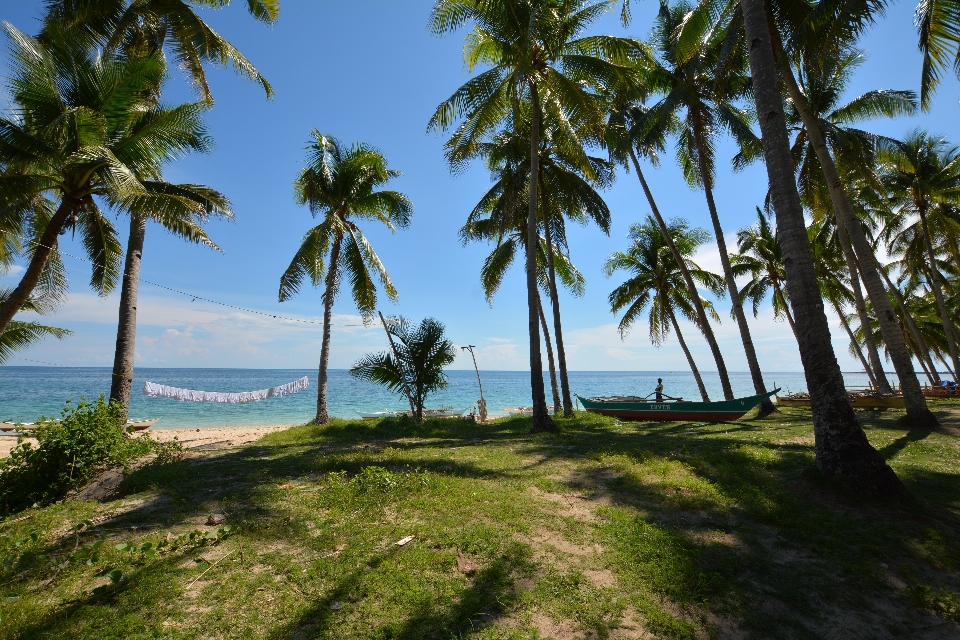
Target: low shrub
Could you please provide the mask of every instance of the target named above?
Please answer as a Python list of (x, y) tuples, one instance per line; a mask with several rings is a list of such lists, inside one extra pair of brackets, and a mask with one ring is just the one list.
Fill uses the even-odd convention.
[(130, 461), (156, 450), (159, 445), (149, 438), (129, 438), (124, 431), (121, 407), (115, 403), (109, 404), (102, 395), (94, 404), (82, 400), (74, 407), (68, 400), (59, 421), (41, 421), (31, 435), (38, 441), (36, 446), (21, 437), (8, 459), (0, 467), (0, 513), (9, 513), (21, 510), (35, 504), (45, 504), (62, 498), (72, 489), (81, 485), (103, 469), (116, 466), (126, 466)]

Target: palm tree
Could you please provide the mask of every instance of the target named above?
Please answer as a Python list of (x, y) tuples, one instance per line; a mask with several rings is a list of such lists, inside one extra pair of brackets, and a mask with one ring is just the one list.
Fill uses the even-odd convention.
[[(274, 93), (269, 83), (245, 56), (199, 17), (194, 10), (195, 5), (221, 7), (230, 4), (230, 0), (86, 0), (48, 0), (43, 29), (39, 38), (42, 42), (68, 39), (88, 48), (98, 48), (110, 53), (120, 52), (134, 55), (151, 54), (167, 50), (204, 101), (212, 103), (213, 99), (205, 74), (204, 63), (222, 66), (232, 65), (237, 73), (260, 84), (269, 98)], [(269, 24), (275, 22), (279, 15), (279, 0), (246, 0), (248, 12), (257, 20)]]
[(391, 352), (367, 354), (351, 367), (350, 374), (357, 378), (383, 385), (396, 393), (405, 393), (408, 388), (411, 394), (415, 413), (414, 419), (419, 424), (422, 420), (425, 401), (429, 394), (446, 387), (448, 382), (443, 369), (456, 359), (456, 346), (444, 336), (445, 326), (433, 318), (426, 318), (416, 327), (402, 317), (386, 324), (387, 330), (393, 338), (393, 344), (399, 359)]
[[(207, 143), (188, 115), (196, 106), (166, 108), (147, 97), (160, 85), (166, 68), (158, 56), (125, 57), (87, 51), (67, 41), (48, 47), (8, 25), (4, 27), (11, 40), (11, 90), (16, 116), (0, 119), (0, 217), (7, 218), (0, 228), (24, 228), (33, 224), (32, 238), (26, 248), (30, 260), (19, 284), (0, 307), (0, 333), (50, 271), (51, 258), (56, 263), (57, 236), (71, 228), (80, 231), (86, 252), (94, 264), (91, 284), (103, 294), (111, 290), (117, 281), (120, 246), (113, 227), (97, 205), (98, 198), (117, 211), (171, 211), (181, 205), (177, 187), (162, 181), (160, 166), (188, 151), (203, 149)], [(60, 204), (47, 208), (43, 203), (56, 200)]]
[[(867, 182), (877, 182), (872, 174), (875, 161), (873, 150), (877, 137), (854, 127), (861, 121), (881, 116), (891, 118), (916, 112), (915, 95), (910, 91), (875, 90), (865, 93), (846, 103), (841, 103), (841, 98), (855, 70), (864, 60), (861, 52), (851, 49), (828, 55), (820, 53), (815, 61), (802, 55), (797, 66), (797, 83), (810, 111), (816, 116), (820, 131), (836, 158), (838, 170), (850, 176), (848, 194), (858, 178)], [(801, 196), (819, 219), (826, 215), (834, 217), (833, 207), (817, 154), (795, 107), (790, 119), (797, 124), (797, 134), (793, 149), (798, 160)], [(856, 257), (845, 229), (836, 233), (849, 271), (856, 309), (862, 325), (867, 322), (865, 300), (861, 289)], [(881, 392), (892, 393), (872, 332), (865, 333), (865, 344), (873, 374)]]
[(758, 315), (760, 304), (766, 299), (768, 292), (772, 290), (772, 303), (775, 318), (785, 317), (794, 335), (798, 339), (796, 326), (784, 292), (785, 274), (782, 252), (774, 230), (758, 206), (757, 210), (757, 224), (740, 230), (737, 235), (738, 248), (740, 253), (731, 255), (732, 269), (735, 277), (747, 276), (751, 278), (740, 291), (741, 300), (751, 300), (754, 318)]
[[(605, 233), (609, 233), (610, 211), (597, 189), (609, 186), (613, 178), (612, 166), (606, 160), (584, 154), (579, 144), (569, 145), (570, 141), (548, 117), (542, 127), (538, 192), (540, 196), (539, 216), (545, 247), (541, 250), (546, 260), (546, 279), (537, 278), (545, 288), (552, 305), (564, 414), (569, 417), (574, 414), (567, 370), (557, 285), (557, 270), (566, 266), (557, 264), (561, 254), (555, 250), (555, 244), (568, 252), (565, 229), (566, 218), (584, 225), (592, 219)], [(529, 114), (521, 108), (520, 119), (509, 118), (504, 128), (477, 146), (478, 155), (484, 158), (494, 183), (469, 217), (468, 223), (479, 220), (478, 216), (490, 215), (498, 221), (496, 234), (485, 239), (499, 241), (507, 227), (525, 228), (526, 218), (521, 215), (529, 194), (529, 146), (530, 124)], [(548, 339), (548, 360), (552, 360)]]
[[(526, 241), (525, 217), (517, 217), (516, 212), (524, 208), (526, 195), (525, 182), (516, 181), (516, 168), (511, 163), (493, 163), (494, 184), (470, 214), (466, 223), (460, 230), (461, 241), (465, 244), (472, 241), (492, 242), (496, 245), (484, 262), (480, 274), (487, 302), (492, 305), (493, 298), (515, 258), (518, 250), (523, 249)], [(558, 274), (562, 284), (576, 296), (583, 295), (585, 279), (562, 250), (565, 245), (565, 234), (561, 234), (562, 244), (550, 243), (540, 235), (537, 256), (538, 282), (551, 298), (551, 280), (555, 291)], [(547, 353), (555, 416), (562, 410), (561, 396), (557, 382), (556, 369), (549, 328), (538, 293), (538, 310)], [(559, 318), (554, 314), (556, 327)], [(507, 227), (511, 220), (514, 227)]]
[(667, 224), (660, 211), (642, 171), (637, 155), (647, 158), (655, 167), (659, 164), (659, 154), (665, 147), (665, 138), (655, 136), (650, 132), (640, 131), (648, 110), (643, 104), (648, 94), (642, 83), (644, 65), (639, 65), (638, 81), (630, 81), (605, 93), (605, 107), (609, 115), (604, 138), (604, 144), (613, 160), (629, 172), (631, 165), (635, 170), (638, 178), (654, 217), (660, 227), (661, 233), (681, 271), (688, 293), (688, 297), (693, 303), (699, 326), (711, 349), (725, 396), (732, 393), (729, 377), (718, 342), (710, 324), (693, 278), (686, 267), (686, 263), (670, 236)]
[[(145, 207), (129, 206), (130, 227), (121, 287), (118, 327), (111, 387), (110, 400), (119, 402), (122, 407), (121, 419), (126, 419), (128, 410), (133, 379), (137, 320), (137, 299), (147, 221), (154, 221), (182, 239), (220, 250), (201, 226), (212, 216), (233, 219), (229, 200), (217, 191), (203, 185), (187, 184), (168, 185), (160, 183), (154, 186), (157, 193), (165, 193), (166, 199), (161, 208), (152, 203)], [(193, 128), (202, 143), (194, 148), (201, 151), (207, 147), (198, 111), (193, 115), (188, 107), (201, 108), (199, 104), (183, 105), (178, 115), (184, 124)]]
[(377, 309), (376, 276), (390, 300), (397, 300), (397, 292), (384, 266), (354, 220), (380, 221), (394, 232), (395, 227), (407, 228), (413, 213), (413, 205), (402, 193), (377, 189), (402, 174), (387, 167), (387, 161), (379, 151), (363, 143), (346, 146), (332, 136), (324, 135), (314, 129), (308, 144), (307, 166), (299, 173), (293, 185), (296, 203), (308, 206), (313, 217), (322, 216), (321, 222), (305, 234), (301, 245), (280, 280), (279, 301), (287, 300), (299, 291), (305, 276), (316, 286), (324, 285), (323, 302), (323, 334), (318, 375), (317, 424), (329, 423), (327, 403), (327, 376), (330, 344), (332, 308), (343, 276), (349, 277), (354, 301), (359, 311), (367, 318)]
[[(61, 340), (73, 333), (69, 330), (45, 325), (35, 321), (12, 320), (0, 335), (0, 365), (2, 365), (17, 352), (50, 336)], [(21, 311), (28, 311), (43, 315), (51, 312), (56, 308), (58, 300), (55, 295), (46, 294), (38, 296), (31, 296), (21, 308)], [(0, 289), (0, 304), (7, 300), (10, 294), (10, 289)]]
[(846, 259), (831, 217), (809, 225), (808, 231), (822, 297), (831, 304), (850, 340), (850, 353), (859, 359), (873, 387), (878, 389), (883, 393), (892, 393), (892, 391), (884, 391), (874, 374), (875, 370), (864, 355), (860, 345), (861, 339), (866, 342), (866, 335), (870, 336), (872, 342), (873, 332), (868, 329), (872, 326), (866, 310), (863, 315), (857, 314), (864, 329), (858, 338), (851, 326), (843, 307), (855, 301), (850, 284), (852, 278), (856, 278), (856, 271), (848, 276)]
[(880, 455), (868, 442), (851, 405), (831, 342), (829, 326), (823, 308), (810, 246), (806, 233), (803, 210), (794, 175), (794, 167), (783, 102), (779, 89), (779, 75), (763, 0), (741, 0), (740, 4), (748, 49), (755, 106), (761, 131), (764, 156), (770, 187), (770, 197), (777, 219), (778, 235), (783, 253), (791, 302), (798, 331), (800, 352), (811, 398), (817, 467), (825, 474), (845, 478), (863, 490), (879, 494), (901, 494), (904, 490), (902, 484)]
[[(241, 53), (199, 18), (189, 3), (182, 0), (91, 0), (81, 3), (76, 0), (55, 0), (48, 4), (48, 11), (40, 38), (42, 42), (55, 42), (67, 38), (128, 56), (161, 56), (168, 50), (206, 103), (213, 102), (203, 66), (204, 62), (224, 65), (232, 61), (237, 73), (261, 83), (268, 98), (273, 94), (270, 85)], [(179, 205), (179, 211), (132, 211), (121, 289), (119, 318), (110, 398), (122, 404), (125, 419), (128, 408), (134, 366), (138, 288), (147, 219), (153, 219), (183, 238), (215, 247), (199, 225), (211, 215), (232, 217), (228, 203), (222, 195), (205, 187), (192, 185), (178, 185), (177, 192), (170, 195)], [(277, 19), (279, 8), (278, 0), (254, 0), (248, 3), (248, 10), (256, 19), (270, 23)], [(194, 105), (195, 112), (185, 114), (187, 119), (197, 119), (200, 105)], [(159, 101), (159, 90), (157, 86), (153, 96)]]
[[(675, 331), (695, 378), (703, 401), (710, 401), (699, 371), (683, 336), (676, 318), (677, 313), (697, 324), (697, 316), (682, 275), (657, 221), (649, 215), (644, 223), (631, 225), (629, 236), (632, 244), (626, 252), (614, 252), (602, 267), (608, 277), (621, 269), (629, 272), (632, 276), (608, 295), (613, 314), (626, 309), (619, 324), (620, 337), (625, 337), (634, 324), (649, 307), (649, 333), (652, 343), (658, 346), (663, 344), (671, 329)], [(722, 277), (703, 270), (690, 259), (698, 247), (710, 240), (709, 233), (701, 228), (690, 229), (685, 220), (675, 219), (670, 222), (668, 230), (689, 271), (696, 280), (717, 295), (723, 294), (724, 284)], [(701, 304), (710, 311), (715, 320), (720, 320), (709, 301), (701, 299)]]
[[(538, 176), (542, 115), (546, 114), (558, 123), (601, 123), (601, 114), (594, 96), (587, 92), (587, 85), (608, 83), (622, 73), (636, 45), (632, 40), (605, 36), (580, 36), (589, 25), (612, 7), (612, 0), (437, 0), (432, 12), (430, 30), (437, 35), (449, 33), (470, 22), (475, 24), (465, 43), (464, 54), (470, 71), (479, 63), (490, 65), (490, 69), (471, 79), (439, 106), (430, 121), (429, 128), (445, 129), (460, 117), (465, 120), (448, 142), (448, 158), (454, 166), (476, 156), (478, 143), (512, 114), (518, 114), (520, 102), (529, 102), (531, 118), (530, 153), (530, 176)], [(556, 430), (548, 414), (543, 385), (540, 346), (535, 253), (540, 181), (531, 178), (529, 185), (526, 255), (528, 323), (534, 431)], [(570, 138), (577, 139), (574, 126), (568, 132)]]
[[(688, 181), (703, 188), (728, 289), (754, 386), (759, 395), (767, 392), (733, 273), (713, 192), (715, 169), (715, 133), (725, 129), (745, 148), (757, 147), (757, 141), (750, 127), (749, 113), (737, 107), (736, 103), (748, 95), (750, 86), (743, 47), (736, 45), (730, 48), (727, 29), (723, 27), (713, 30), (693, 49), (682, 51), (678, 49), (675, 35), (689, 13), (689, 6), (681, 3), (671, 7), (663, 2), (656, 21), (652, 43), (659, 57), (655, 64), (644, 76), (650, 90), (663, 96), (646, 114), (644, 128), (658, 137), (669, 131), (677, 137), (677, 158)], [(768, 399), (761, 403), (761, 416), (776, 410)], [(732, 389), (725, 397), (732, 400)]]
[(936, 204), (960, 205), (960, 151), (955, 147), (949, 147), (945, 139), (915, 129), (901, 141), (883, 141), (879, 155), (882, 165), (882, 180), (895, 203), (895, 210), (901, 216), (918, 215), (919, 227), (914, 235), (921, 239), (926, 254), (929, 285), (935, 297), (945, 332), (951, 360), (955, 371), (960, 370), (960, 355), (956, 325), (948, 309), (943, 289), (941, 272), (938, 266), (930, 216), (937, 213)]
[[(793, 106), (800, 118), (824, 177), (838, 226), (849, 237), (861, 277), (877, 313), (877, 318), (884, 336), (890, 358), (897, 373), (906, 408), (905, 423), (922, 428), (933, 428), (939, 423), (928, 409), (897, 317), (883, 284), (878, 261), (847, 191), (823, 131), (824, 125), (794, 75), (791, 65), (793, 54), (810, 56), (813, 66), (822, 64), (824, 59), (841, 51), (849, 44), (849, 39), (861, 26), (855, 12), (828, 16), (818, 13), (823, 8), (797, 4), (793, 6), (789, 21), (781, 21), (795, 37), (790, 51), (785, 50), (777, 28), (767, 31), (776, 58), (782, 71), (781, 76)], [(768, 24), (776, 24), (769, 13), (764, 17)], [(823, 30), (821, 24), (831, 24), (831, 29)], [(838, 153), (836, 145), (832, 153)]]

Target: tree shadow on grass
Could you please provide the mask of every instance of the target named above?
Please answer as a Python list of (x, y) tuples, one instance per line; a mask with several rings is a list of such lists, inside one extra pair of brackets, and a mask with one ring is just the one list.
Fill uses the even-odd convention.
[(878, 450), (882, 457), (886, 460), (890, 460), (913, 442), (921, 441), (927, 438), (932, 432), (924, 429), (913, 429), (904, 435)]
[[(602, 528), (622, 517), (631, 522), (606, 539), (611, 555), (621, 559), (618, 575), (639, 589), (654, 587), (654, 594), (671, 600), (683, 611), (705, 610), (743, 622), (761, 638), (796, 628), (802, 637), (817, 637), (854, 619), (870, 638), (906, 637), (913, 623), (938, 623), (937, 619), (908, 605), (881, 575), (888, 566), (910, 566), (956, 585), (960, 577), (920, 548), (931, 527), (943, 540), (960, 538), (960, 528), (948, 501), (960, 493), (960, 476), (913, 468), (903, 474), (906, 484), (919, 498), (915, 503), (894, 505), (849, 494), (840, 483), (824, 477), (815, 469), (811, 444), (763, 441), (748, 437), (751, 431), (764, 429), (751, 424), (703, 426), (686, 423), (669, 425), (641, 424), (628, 431), (621, 427), (604, 435), (568, 430), (564, 441), (577, 443), (577, 453), (598, 460), (595, 468), (583, 468), (567, 481), (571, 489), (612, 508), (604, 513)], [(910, 432), (882, 450), (891, 458), (908, 445), (930, 434)], [(548, 445), (539, 441), (527, 443), (528, 453), (538, 453)], [(565, 450), (555, 448), (541, 453), (562, 459)], [(649, 539), (660, 539), (659, 545), (645, 546)]]
[[(521, 547), (515, 545), (488, 563), (467, 579), (467, 585), (457, 591), (447, 602), (428, 596), (401, 613), (397, 619), (390, 619), (390, 611), (378, 611), (380, 619), (364, 628), (350, 630), (366, 637), (412, 640), (445, 637), (459, 637), (463, 633), (475, 631), (494, 624), (513, 607), (517, 600), (516, 579), (529, 571), (529, 559)], [(396, 546), (377, 556), (341, 580), (326, 598), (317, 601), (296, 619), (283, 625), (267, 637), (278, 640), (290, 638), (339, 637), (345, 617), (350, 617), (353, 595), (362, 589), (371, 572), (391, 563), (403, 551)]]
[[(878, 577), (879, 564), (915, 566), (920, 574), (936, 572), (949, 583), (956, 573), (935, 568), (920, 545), (931, 528), (946, 540), (958, 539), (960, 531), (947, 504), (960, 494), (960, 476), (912, 468), (903, 480), (924, 502), (897, 507), (858, 502), (839, 491), (814, 471), (812, 446), (797, 442), (758, 441), (750, 435), (773, 428), (749, 423), (702, 427), (695, 423), (614, 425), (613, 421), (564, 421), (561, 434), (528, 435), (529, 420), (515, 418), (504, 425), (475, 425), (476, 430), (450, 424), (413, 434), (403, 424), (341, 427), (334, 437), (324, 438), (322, 430), (305, 441), (250, 446), (218, 455), (137, 470), (126, 480), (128, 493), (153, 489), (158, 496), (100, 526), (159, 524), (167, 527), (188, 524), (230, 494), (240, 494), (251, 516), (282, 522), (286, 512), (259, 489), (291, 482), (314, 481), (329, 473), (361, 474), (370, 467), (422, 469), (437, 475), (493, 481), (525, 479), (534, 468), (554, 462), (588, 463), (566, 481), (571, 489), (604, 499), (613, 511), (602, 514), (600, 526), (618, 576), (629, 589), (668, 599), (693, 620), (697, 610), (742, 621), (755, 635), (771, 637), (788, 628), (799, 637), (817, 637), (851, 616), (877, 637), (891, 637), (891, 628), (909, 635), (909, 623), (937, 621), (906, 607)], [(406, 600), (401, 614), (368, 632), (384, 637), (415, 638), (455, 635), (490, 624), (510, 609), (521, 560), (499, 552), (448, 602)], [(389, 568), (397, 557), (397, 546), (362, 557), (361, 566), (337, 578), (337, 587), (270, 632), (273, 637), (335, 635), (336, 625), (349, 611), (331, 609), (331, 603), (346, 600), (368, 572)], [(158, 564), (117, 589), (113, 603), (128, 617), (177, 597), (186, 581), (168, 565)], [(422, 448), (476, 443), (482, 439), (518, 447), (520, 454), (537, 456), (537, 463), (506, 470), (444, 457), (418, 458), (415, 454)], [(30, 626), (25, 636), (70, 635), (72, 620), (82, 616), (110, 628), (101, 602), (80, 602), (49, 613)], [(626, 471), (649, 460), (678, 468), (695, 481), (707, 483), (701, 496), (682, 484)], [(255, 532), (260, 542), (283, 541), (289, 529), (272, 525)], [(920, 438), (909, 432), (881, 450), (890, 458)], [(373, 442), (393, 445), (392, 451), (362, 449)], [(877, 626), (886, 614), (891, 622)]]

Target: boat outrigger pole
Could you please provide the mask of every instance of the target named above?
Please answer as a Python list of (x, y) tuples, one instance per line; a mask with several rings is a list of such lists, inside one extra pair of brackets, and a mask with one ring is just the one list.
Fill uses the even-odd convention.
[(392, 350), (403, 382), (403, 386), (408, 399), (411, 411), (411, 416), (415, 425), (419, 426), (413, 397), (408, 384), (406, 373), (392, 337), (387, 326), (383, 313), (378, 311), (381, 321), (386, 333)]
[(478, 382), (480, 393), (480, 399), (478, 405), (478, 409), (481, 422), (485, 422), (487, 415), (485, 400), (483, 396), (482, 384), (474, 353), (475, 345), (469, 345), (460, 348), (470, 352), (472, 357)]

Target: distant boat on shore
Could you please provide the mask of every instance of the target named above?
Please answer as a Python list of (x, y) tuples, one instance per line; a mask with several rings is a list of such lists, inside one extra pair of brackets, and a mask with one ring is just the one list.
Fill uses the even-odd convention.
[[(465, 408), (457, 409), (450, 407), (443, 406), (433, 409), (423, 409), (423, 418), (445, 418), (460, 417), (467, 409)], [(385, 418), (396, 417), (403, 415), (411, 416), (411, 411), (390, 411), (368, 412), (358, 412), (362, 419), (366, 421)]]

